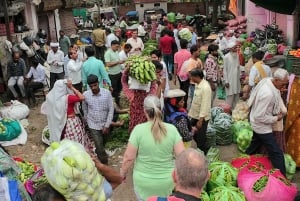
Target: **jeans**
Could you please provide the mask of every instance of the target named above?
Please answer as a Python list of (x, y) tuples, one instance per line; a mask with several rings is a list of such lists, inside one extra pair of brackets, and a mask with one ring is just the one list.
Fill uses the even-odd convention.
[(30, 82), (27, 87), (27, 93), (29, 101), (31, 98), (33, 101), (33, 103), (36, 103), (36, 100), (34, 94), (35, 90), (40, 89), (44, 87), (44, 84), (40, 82)]
[[(199, 130), (196, 131), (194, 135), (194, 139), (197, 145), (197, 149), (198, 148), (204, 152), (204, 153), (208, 153), (207, 152), (209, 148), (209, 147), (206, 146), (206, 134), (208, 123), (210, 121), (203, 121), (202, 126)], [(196, 119), (192, 118), (191, 121), (191, 126), (196, 126), (198, 119)]]
[(283, 175), (287, 174), (286, 173), (286, 169), (285, 167), (284, 156), (283, 151), (282, 151), (277, 143), (273, 133), (261, 134), (256, 133), (254, 132), (250, 146), (247, 148), (246, 153), (247, 154), (252, 155), (250, 154), (255, 154), (261, 146), (262, 145), (264, 145), (266, 147), (268, 154), (269, 158), (271, 161), (274, 167), (280, 170)]
[(95, 46), (96, 56), (96, 58), (102, 60), (103, 62), (104, 63), (105, 63), (104, 54), (106, 49), (105, 45), (101, 46)]
[(63, 72), (61, 73), (54, 73), (50, 72), (50, 91), (52, 89), (56, 81), (60, 79), (64, 79), (64, 73)]
[(106, 136), (107, 138), (106, 134), (104, 134), (103, 135), (102, 130), (97, 130), (89, 128), (90, 133), (95, 144), (96, 149), (95, 151), (100, 162), (104, 164), (108, 164), (108, 157), (105, 151), (104, 144), (105, 146)]
[(22, 76), (12, 76), (14, 77), (10, 77), (8, 81), (8, 87), (13, 94), (14, 98), (17, 98), (18, 97), (18, 93), (16, 91), (14, 87), (15, 87), (15, 84), (17, 84), (20, 90), (22, 97), (25, 97), (26, 96), (25, 89), (23, 82), (24, 82), (24, 77)]
[(174, 58), (172, 54), (165, 54), (164, 56), (163, 54), (163, 59), (166, 64), (168, 71), (169, 74), (173, 74)]
[(112, 89), (113, 87), (112, 95), (115, 99), (117, 105), (119, 105), (120, 101), (120, 94), (122, 89), (122, 85), (121, 81), (122, 73), (118, 73), (120, 74), (113, 75), (109, 75), (110, 81), (111, 79)]

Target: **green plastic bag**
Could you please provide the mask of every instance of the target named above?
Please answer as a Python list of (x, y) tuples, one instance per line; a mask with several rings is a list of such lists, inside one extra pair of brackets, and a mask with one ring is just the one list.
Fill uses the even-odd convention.
[(10, 141), (14, 139), (20, 135), (22, 130), (21, 131), (21, 127), (18, 121), (13, 120), (5, 118), (0, 121), (0, 141)]
[(225, 100), (226, 96), (225, 88), (222, 86), (218, 86), (217, 89), (217, 95), (218, 99), (223, 100)]
[(214, 189), (214, 190), (210, 192), (210, 197), (211, 201), (246, 201), (244, 194), (239, 188), (231, 186), (221, 186)]

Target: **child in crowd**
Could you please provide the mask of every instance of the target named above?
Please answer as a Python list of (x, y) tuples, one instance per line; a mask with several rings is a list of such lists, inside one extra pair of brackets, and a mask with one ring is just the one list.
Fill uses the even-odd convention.
[(191, 145), (193, 135), (192, 128), (190, 122), (188, 118), (186, 109), (184, 107), (184, 98), (186, 94), (183, 90), (177, 89), (172, 89), (174, 90), (169, 90), (165, 96), (164, 113), (164, 120), (165, 122), (173, 124), (177, 129), (181, 136), (183, 141), (186, 148), (189, 148)]

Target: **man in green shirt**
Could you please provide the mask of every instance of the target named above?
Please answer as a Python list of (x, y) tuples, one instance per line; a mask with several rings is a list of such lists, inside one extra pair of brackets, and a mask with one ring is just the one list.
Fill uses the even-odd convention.
[(116, 40), (113, 40), (111, 43), (111, 48), (106, 51), (105, 54), (105, 63), (108, 68), (108, 71), (109, 77), (111, 81), (113, 90), (112, 95), (114, 97), (117, 104), (118, 105), (119, 105), (120, 99), (120, 93), (122, 89), (121, 79), (122, 75), (122, 68), (121, 63), (122, 65), (125, 61), (124, 60), (120, 60), (119, 54), (120, 42)]
[(98, 78), (99, 83), (99, 87), (103, 88), (104, 87), (104, 83), (109, 86), (109, 89), (112, 90), (111, 80), (110, 79), (104, 65), (102, 61), (98, 59), (94, 56), (95, 54), (94, 48), (90, 46), (89, 46), (85, 48), (85, 51), (88, 58), (83, 64), (82, 71), (82, 81), (84, 89), (85, 90), (87, 90), (89, 87), (87, 83), (87, 77), (92, 74), (96, 75)]
[(64, 34), (66, 33), (62, 30), (60, 30), (59, 33), (60, 34), (59, 43), (60, 48), (63, 52), (65, 57), (68, 54), (71, 43), (69, 37)]

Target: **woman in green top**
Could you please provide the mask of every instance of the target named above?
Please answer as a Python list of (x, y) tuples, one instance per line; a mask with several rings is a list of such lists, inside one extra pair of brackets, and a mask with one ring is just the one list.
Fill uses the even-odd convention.
[(162, 121), (162, 117), (160, 100), (156, 96), (150, 95), (144, 99), (144, 112), (147, 118), (147, 122), (135, 126), (132, 132), (125, 152), (121, 170), (120, 169), (121, 175), (125, 180), (129, 167), (130, 168), (134, 162), (133, 175), (133, 179), (134, 189), (139, 201), (144, 201), (149, 197), (155, 195), (165, 197), (171, 194), (174, 187), (174, 184), (172, 180), (172, 171), (174, 168), (174, 153), (177, 155), (184, 150), (184, 146), (181, 137), (176, 128), (176, 127), (171, 124), (165, 123)]

